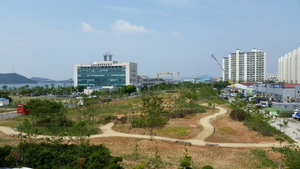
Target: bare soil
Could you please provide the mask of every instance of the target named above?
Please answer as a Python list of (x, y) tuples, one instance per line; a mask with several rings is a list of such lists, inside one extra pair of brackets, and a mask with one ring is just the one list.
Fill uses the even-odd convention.
[(16, 146), (21, 142), (21, 138), (15, 137), (11, 137), (11, 136), (4, 133), (0, 131), (0, 142), (1, 146), (5, 145)]

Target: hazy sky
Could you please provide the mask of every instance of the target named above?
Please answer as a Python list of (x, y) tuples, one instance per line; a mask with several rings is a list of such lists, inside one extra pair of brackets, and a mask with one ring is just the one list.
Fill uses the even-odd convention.
[(249, 52), (252, 48), (256, 48), (267, 53), (267, 73), (275, 73), (278, 69), (278, 58), (300, 47), (300, 0), (294, 0), (179, 0), (62, 0), (52, 0), (34, 1), (24, 0), (20, 1), (0, 0), (0, 73), (9, 73), (13, 72), (29, 77), (42, 77), (57, 80), (73, 78), (73, 65), (79, 63), (86, 64), (103, 61), (103, 54), (110, 52), (113, 56), (113, 60), (120, 62), (134, 62), (138, 64), (138, 74), (155, 77), (157, 72), (180, 72), (181, 77), (194, 77), (206, 74), (214, 76), (221, 76), (221, 70), (211, 57), (213, 53), (222, 64), (222, 58), (233, 52), (238, 48), (243, 52)]

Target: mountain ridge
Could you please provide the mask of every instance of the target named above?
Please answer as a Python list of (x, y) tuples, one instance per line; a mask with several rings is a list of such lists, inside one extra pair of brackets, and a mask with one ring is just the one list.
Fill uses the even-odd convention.
[(39, 82), (30, 79), (26, 77), (16, 73), (0, 73), (0, 84), (18, 84), (25, 83), (32, 84), (30, 83), (35, 84)]

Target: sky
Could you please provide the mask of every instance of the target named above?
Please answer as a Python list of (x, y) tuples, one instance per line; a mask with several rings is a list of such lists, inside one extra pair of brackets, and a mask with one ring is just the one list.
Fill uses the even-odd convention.
[(0, 73), (16, 73), (28, 77), (39, 77), (57, 80), (63, 80), (73, 78), (74, 64), (87, 64), (103, 61), (103, 54), (108, 53), (113, 54), (113, 61), (124, 62), (134, 62), (138, 64), (138, 75), (143, 75), (155, 77), (157, 72), (172, 72), (175, 80), (179, 71), (181, 77), (198, 77), (202, 75), (222, 76), (222, 70), (211, 56), (212, 53), (222, 65), (222, 57), (224, 57), (238, 49), (242, 52), (250, 52), (252, 48), (256, 48), (267, 53), (267, 73), (276, 73), (278, 69), (278, 58), (300, 47), (300, 0), (263, 0), (152, 0), (45, 0), (41, 1), (33, 0), (12, 1), (0, 0)]

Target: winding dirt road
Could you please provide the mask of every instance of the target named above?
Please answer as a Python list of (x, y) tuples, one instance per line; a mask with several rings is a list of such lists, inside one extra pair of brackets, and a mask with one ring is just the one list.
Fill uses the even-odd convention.
[[(224, 108), (216, 106), (220, 110), (219, 112), (209, 116), (200, 119), (199, 122), (203, 127), (203, 130), (195, 137), (191, 139), (184, 140), (180, 140), (180, 141), (189, 142), (193, 145), (206, 146), (204, 145), (211, 144), (207, 142), (203, 141), (208, 137), (214, 133), (214, 127), (210, 124), (210, 120), (218, 117), (219, 116), (226, 114), (227, 112)], [(101, 129), (103, 133), (95, 135), (91, 135), (90, 138), (111, 137), (122, 137), (141, 138), (148, 139), (151, 137), (146, 135), (129, 134), (117, 132), (113, 130), (112, 129), (112, 125), (113, 127), (114, 123), (109, 123), (99, 128)], [(280, 146), (278, 142), (270, 143), (217, 143), (212, 143), (213, 144), (217, 144), (221, 147), (275, 147)], [(1, 126), (0, 127), (0, 131), (8, 135), (13, 134), (18, 134), (21, 132), (16, 131), (9, 127)], [(154, 139), (159, 140), (171, 141), (172, 142), (178, 141), (178, 139), (165, 137), (155, 136), (154, 135)], [(50, 137), (50, 136), (39, 135), (37, 138), (43, 138)], [(70, 139), (67, 137), (63, 138), (66, 139)]]

